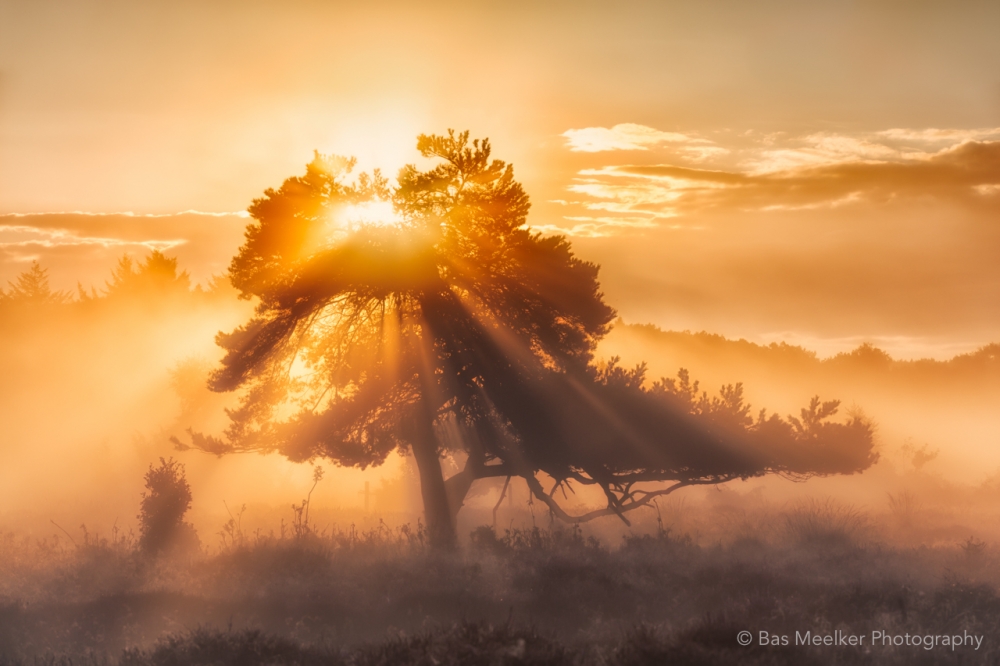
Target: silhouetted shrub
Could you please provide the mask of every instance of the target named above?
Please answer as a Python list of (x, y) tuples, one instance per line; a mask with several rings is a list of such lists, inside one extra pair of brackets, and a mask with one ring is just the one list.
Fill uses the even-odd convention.
[(482, 525), (473, 530), (470, 534), (470, 542), (474, 550), (481, 552), (490, 552), (499, 553), (504, 551), (505, 547), (504, 543), (496, 534), (493, 528), (487, 525)]
[(167, 550), (182, 552), (196, 550), (201, 544), (192, 525), (184, 522), (183, 517), (190, 507), (192, 499), (190, 487), (185, 477), (183, 465), (173, 459), (165, 460), (161, 457), (159, 466), (154, 468), (152, 464), (144, 478), (147, 491), (143, 493), (138, 516), (140, 523), (140, 533), (139, 546), (141, 551), (147, 554), (157, 554)]
[(855, 507), (839, 505), (831, 501), (819, 501), (813, 500), (788, 512), (785, 517), (787, 532), (794, 542), (804, 545), (811, 545), (823, 547), (846, 546), (862, 542), (870, 536), (871, 525), (866, 515)]

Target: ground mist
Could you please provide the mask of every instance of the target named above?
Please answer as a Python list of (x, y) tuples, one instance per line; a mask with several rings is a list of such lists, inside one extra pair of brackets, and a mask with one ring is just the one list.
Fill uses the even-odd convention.
[[(985, 663), (1000, 657), (1000, 551), (975, 537), (932, 547), (889, 541), (896, 518), (871, 514), (829, 501), (814, 501), (741, 513), (702, 539), (674, 531), (651, 511), (647, 533), (626, 534), (615, 542), (561, 526), (473, 529), (458, 552), (430, 551), (420, 523), (316, 531), (300, 524), (276, 535), (222, 529), (217, 546), (154, 556), (143, 555), (134, 538), (119, 533), (40, 539), (9, 533), (0, 539), (0, 664), (657, 664), (661, 663), (848, 664)], [(928, 649), (912, 646), (758, 646), (759, 631), (772, 635), (812, 633), (973, 634), (985, 636), (981, 648)], [(742, 648), (735, 638), (743, 629), (753, 633), (754, 644)]]

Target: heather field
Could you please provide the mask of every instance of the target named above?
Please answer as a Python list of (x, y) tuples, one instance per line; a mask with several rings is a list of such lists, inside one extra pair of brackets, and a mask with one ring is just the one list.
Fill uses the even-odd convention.
[[(0, 664), (249, 664), (868, 664), (991, 663), (998, 658), (1000, 552), (976, 538), (936, 547), (891, 545), (883, 538), (907, 528), (896, 513), (874, 516), (831, 502), (809, 502), (796, 507), (731, 514), (723, 532), (703, 533), (698, 542), (647, 516), (648, 533), (627, 535), (612, 544), (571, 528), (475, 529), (456, 553), (435, 552), (426, 546), (421, 524), (315, 532), (308, 528), (282, 536), (229, 532), (217, 547), (153, 558), (142, 555), (129, 535), (34, 539), (7, 534), (0, 543)], [(892, 645), (893, 636), (979, 636), (954, 649), (941, 644)], [(863, 645), (794, 645), (798, 636), (864, 636)], [(761, 645), (760, 632), (789, 637), (791, 646)], [(738, 645), (738, 632), (751, 631), (752, 645)], [(871, 646), (873, 631), (883, 640)]]

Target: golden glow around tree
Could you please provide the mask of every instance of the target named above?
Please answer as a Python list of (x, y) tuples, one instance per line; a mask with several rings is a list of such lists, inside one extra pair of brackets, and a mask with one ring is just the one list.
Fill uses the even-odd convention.
[[(598, 267), (574, 256), (566, 238), (533, 233), (526, 224), (530, 201), (508, 164), (492, 158), (490, 142), (450, 132), (445, 136), (419, 136), (417, 150), (438, 164), (427, 171), (405, 166), (393, 187), (377, 172), (351, 178), (353, 160), (317, 155), (302, 177), (292, 178), (253, 202), (246, 240), (230, 266), (230, 278), (243, 297), (260, 299), (253, 319), (217, 339), (228, 353), (210, 381), (214, 391), (242, 390), (242, 400), (223, 439), (192, 433), (194, 446), (220, 454), (232, 451), (278, 451), (297, 462), (324, 457), (343, 465), (378, 465), (395, 449), (411, 450), (417, 463), (430, 536), (439, 546), (455, 544), (454, 517), (476, 478), (522, 475), (535, 495), (563, 519), (574, 520), (627, 512), (683, 485), (720, 482), (772, 472), (801, 475), (857, 471), (872, 463), (870, 426), (858, 418), (846, 425), (823, 423), (837, 404), (815, 405), (798, 428), (778, 417), (751, 419), (737, 388), (714, 401), (692, 396), (689, 387), (663, 382), (646, 387), (643, 368), (625, 373), (613, 365), (595, 368), (592, 352), (616, 315), (599, 292)], [(608, 508), (585, 516), (570, 516), (552, 499), (556, 487), (573, 482), (600, 486), (608, 499)], [(448, 448), (466, 454), (465, 470), (445, 481), (438, 456)], [(345, 214), (383, 209), (378, 222), (345, 220)], [(836, 465), (823, 458), (826, 449), (844, 452)], [(556, 480), (551, 491), (541, 489), (539, 472)], [(649, 489), (636, 485), (670, 480), (674, 486)]]

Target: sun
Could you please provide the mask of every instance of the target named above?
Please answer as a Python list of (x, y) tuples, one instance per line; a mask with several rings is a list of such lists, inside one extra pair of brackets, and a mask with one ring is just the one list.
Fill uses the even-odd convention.
[(341, 224), (349, 229), (356, 228), (363, 225), (390, 226), (399, 224), (401, 220), (395, 212), (390, 201), (373, 201), (345, 206), (340, 212), (338, 217)]
[(310, 231), (304, 245), (304, 252), (308, 254), (328, 248), (343, 241), (359, 228), (376, 226), (381, 227), (389, 227), (401, 225), (403, 220), (396, 214), (390, 201), (367, 201), (354, 204), (335, 203), (327, 208), (322, 217)]

